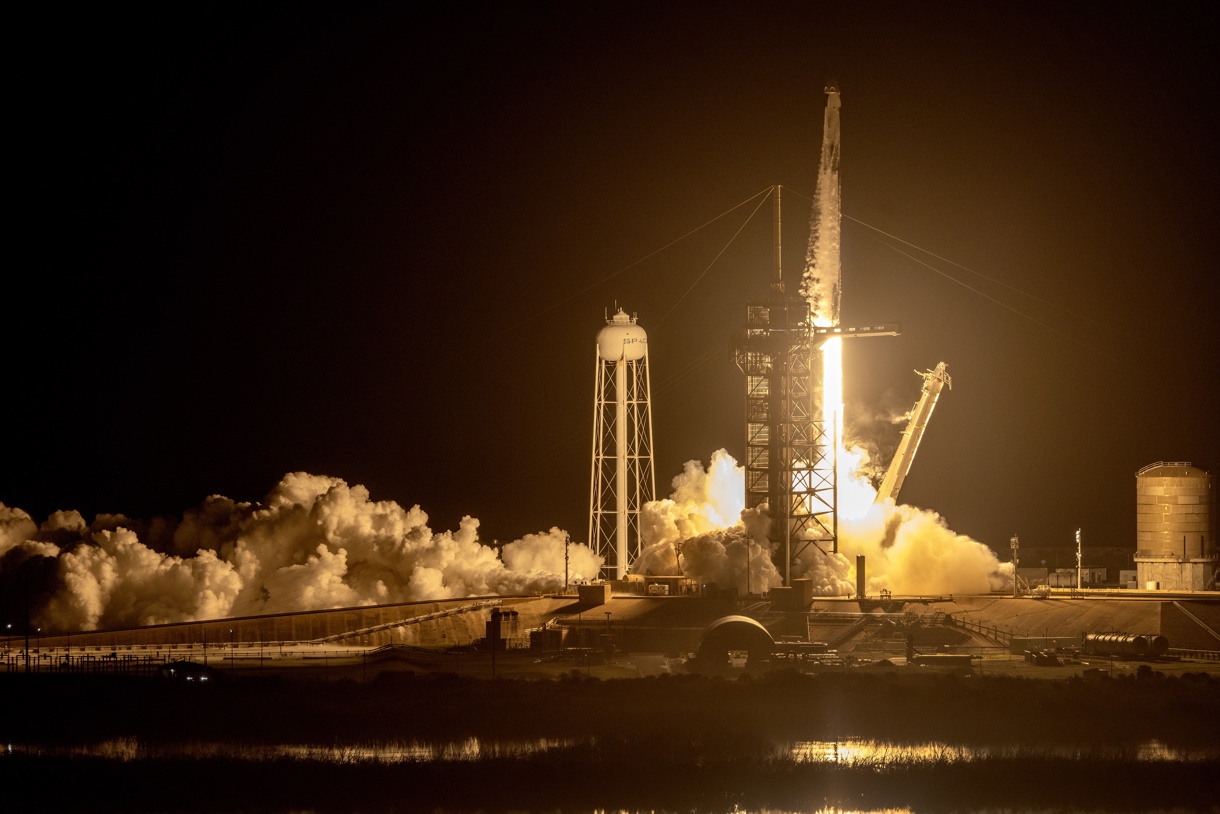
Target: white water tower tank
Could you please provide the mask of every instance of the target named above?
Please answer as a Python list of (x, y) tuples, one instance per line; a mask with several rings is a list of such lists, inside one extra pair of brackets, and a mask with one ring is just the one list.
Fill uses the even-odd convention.
[(620, 308), (601, 330), (598, 335), (598, 351), (601, 358), (607, 361), (638, 361), (647, 355), (647, 334), (639, 325)]

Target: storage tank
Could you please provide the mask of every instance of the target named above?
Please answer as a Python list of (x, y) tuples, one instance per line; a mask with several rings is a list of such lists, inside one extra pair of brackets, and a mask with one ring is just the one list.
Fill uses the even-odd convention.
[(1137, 471), (1137, 534), (1135, 558), (1140, 585), (1157, 583), (1162, 590), (1209, 590), (1215, 587), (1217, 555), (1215, 532), (1215, 495), (1210, 474), (1186, 462), (1157, 462)]
[(1159, 658), (1164, 656), (1168, 649), (1168, 638), (1159, 634), (1142, 634), (1108, 633), (1103, 634), (1089, 633), (1084, 636), (1084, 652), (1095, 655), (1116, 656), (1127, 658)]

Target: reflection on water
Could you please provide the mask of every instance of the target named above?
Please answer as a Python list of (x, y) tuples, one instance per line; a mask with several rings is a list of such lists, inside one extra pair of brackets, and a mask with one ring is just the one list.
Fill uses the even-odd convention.
[(8, 744), (6, 752), (46, 756), (89, 756), (124, 761), (136, 761), (152, 757), (205, 759), (212, 758), (241, 759), (255, 761), (286, 758), (341, 763), (377, 762), (381, 763), (467, 761), (505, 757), (524, 757), (574, 745), (576, 741), (562, 739), (488, 740), (472, 737), (459, 740), (435, 742), (411, 741), (353, 744), (267, 744), (220, 742), (150, 742), (134, 737), (123, 737), (90, 744), (63, 746), (27, 746)]
[(898, 763), (960, 763), (983, 759), (1009, 759), (1035, 756), (1068, 759), (1118, 759), (1140, 761), (1190, 762), (1220, 759), (1220, 747), (1204, 749), (1196, 748), (1188, 749), (1176, 748), (1155, 740), (1131, 744), (1112, 744), (1083, 746), (1045, 745), (968, 745), (933, 742), (917, 743), (903, 743), (861, 739), (847, 739), (835, 741), (797, 741), (781, 752), (798, 763), (831, 763), (852, 766), (882, 766)]
[[(123, 737), (87, 744), (55, 746), (7, 744), (7, 754), (92, 757), (129, 761), (156, 758), (223, 758), (255, 761), (285, 758), (340, 763), (374, 762), (379, 763), (471, 761), (483, 759), (532, 757), (550, 751), (597, 743), (595, 739), (553, 739), (541, 738), (510, 740), (470, 737), (456, 740), (318, 744), (307, 743), (271, 744), (190, 741), (178, 742), (149, 741), (135, 737)], [(953, 764), (992, 759), (1053, 758), (1070, 760), (1091, 759), (1186, 763), (1220, 760), (1220, 747), (1180, 749), (1154, 739), (1138, 743), (1079, 746), (988, 744), (907, 743), (868, 739), (845, 739), (834, 741), (800, 741), (778, 745), (774, 756), (798, 763), (815, 763), (882, 768), (900, 764)]]
[[(735, 806), (728, 810), (727, 814), (913, 814), (913, 809), (905, 807), (899, 808), (870, 808), (866, 809), (854, 808), (830, 807), (819, 808), (812, 810), (799, 810), (766, 808), (756, 809), (743, 809)], [(649, 809), (645, 813), (638, 810), (616, 809), (593, 809), (592, 814), (669, 814), (664, 810)], [(1036, 812), (1022, 812), (1022, 814), (1039, 814)], [(1018, 814), (1015, 812), (1006, 812), (1006, 814)]]

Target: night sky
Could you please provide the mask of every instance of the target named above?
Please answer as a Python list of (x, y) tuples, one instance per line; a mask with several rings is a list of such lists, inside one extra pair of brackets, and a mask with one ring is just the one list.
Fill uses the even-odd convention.
[[(257, 502), (289, 471), (307, 471), (367, 486), (373, 499), (423, 507), (437, 532), (475, 515), (487, 542), (558, 527), (587, 538), (595, 338), (607, 312), (622, 304), (649, 331), (657, 474), (663, 497), (685, 461), (744, 451), (744, 383), (730, 352), (749, 300), (766, 296), (771, 259), (771, 205), (755, 195), (784, 185), (784, 259), (792, 291), (804, 258), (828, 79), (842, 87), (843, 325), (900, 322), (901, 337), (856, 340), (845, 352), (848, 422), (909, 410), (919, 395), (921, 371), (946, 361), (954, 388), (941, 396), (901, 500), (942, 514), (950, 527), (1007, 553), (1011, 533), (1026, 546), (1071, 546), (1078, 526), (1087, 546), (1135, 546), (1135, 470), (1157, 460), (1190, 461), (1220, 476), (1216, 237), (1220, 220), (1217, 29), (1205, 4), (675, 3), (109, 4), (85, 10), (57, 6), (13, 22), (24, 59), (10, 73), (10, 177), (14, 179), (2, 332), (6, 360), (0, 502), (42, 519), (55, 510), (177, 516), (212, 494)], [(872, 429), (891, 450), (901, 428), (882, 421)]]

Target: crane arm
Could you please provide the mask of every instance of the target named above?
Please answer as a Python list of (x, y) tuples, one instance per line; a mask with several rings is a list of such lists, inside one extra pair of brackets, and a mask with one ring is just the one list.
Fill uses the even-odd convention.
[(897, 500), (897, 495), (909, 471), (917, 449), (942, 388), (947, 386), (951, 387), (951, 380), (945, 370), (947, 364), (940, 362), (934, 371), (914, 372), (924, 378), (923, 390), (920, 398), (909, 415), (908, 423), (896, 452), (878, 490), (875, 502), (882, 503), (887, 499)]

